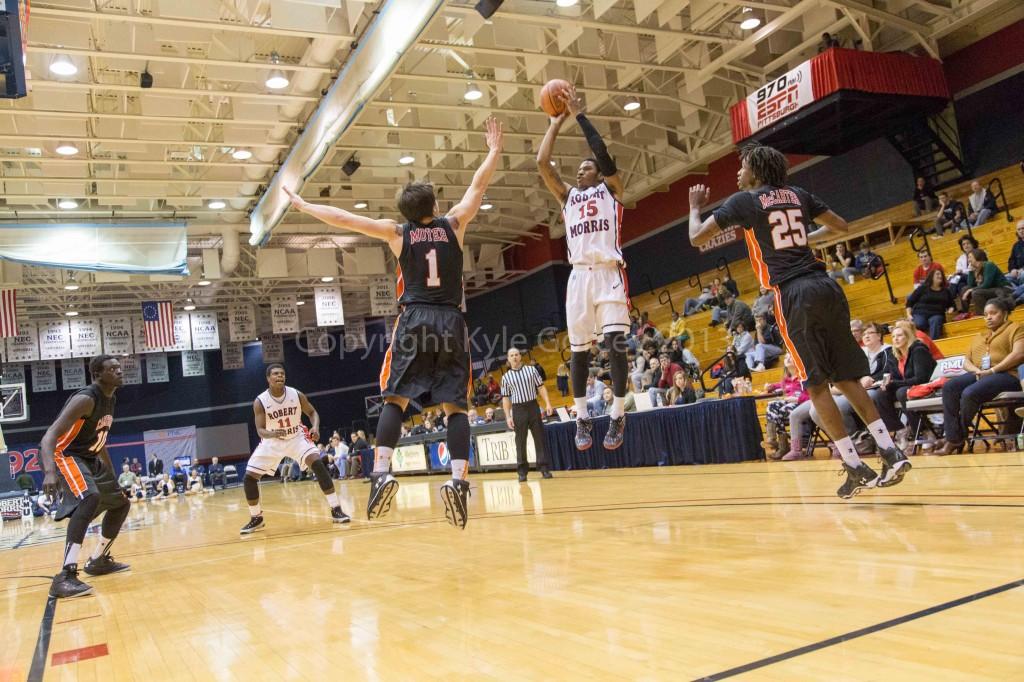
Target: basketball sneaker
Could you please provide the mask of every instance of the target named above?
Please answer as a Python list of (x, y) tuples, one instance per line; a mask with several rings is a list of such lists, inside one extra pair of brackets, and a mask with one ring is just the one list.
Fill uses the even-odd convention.
[(264, 520), (262, 515), (250, 517), (250, 521), (240, 529), (240, 534), (250, 534), (264, 527)]
[(92, 587), (78, 579), (78, 569), (77, 564), (69, 564), (62, 569), (52, 580), (49, 596), (57, 598), (67, 598), (79, 596), (91, 593)]
[(883, 463), (882, 469), (878, 483), (878, 487), (890, 487), (896, 485), (901, 482), (908, 471), (912, 468), (912, 464), (903, 452), (898, 448), (891, 448), (889, 449), (882, 449), (880, 453)]
[(847, 499), (851, 498), (865, 488), (872, 488), (876, 486), (879, 480), (878, 474), (869, 466), (863, 462), (856, 467), (852, 467), (844, 462), (843, 469), (839, 474), (846, 473), (847, 479), (844, 483), (837, 491), (837, 495), (843, 499)]
[(618, 448), (622, 445), (625, 419), (625, 415), (618, 418), (614, 418), (610, 419), (609, 426), (603, 442), (603, 447), (607, 450), (614, 450)]
[(396, 479), (389, 473), (373, 474), (367, 507), (367, 518), (371, 520), (382, 516), (389, 511), (399, 485)]
[(130, 565), (116, 561), (110, 554), (103, 554), (99, 559), (90, 559), (84, 566), (84, 572), (91, 576), (99, 576), (124, 571), (129, 569)]
[(345, 524), (350, 522), (351, 518), (346, 514), (344, 512), (340, 506), (331, 509), (331, 516), (334, 523)]
[(587, 418), (578, 418), (576, 422), (576, 427), (575, 444), (578, 450), (583, 451), (588, 450), (592, 445), (592, 433), (593, 425), (591, 419)]
[(441, 496), (445, 507), (447, 520), (453, 526), (460, 529), (464, 529), (468, 520), (468, 497), (470, 493), (470, 484), (464, 480), (451, 479), (441, 486)]

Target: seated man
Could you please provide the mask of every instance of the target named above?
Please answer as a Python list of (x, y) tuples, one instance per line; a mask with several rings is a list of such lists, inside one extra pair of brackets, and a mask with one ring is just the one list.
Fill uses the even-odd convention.
[(687, 298), (684, 304), (684, 316), (689, 316), (701, 311), (705, 306), (710, 305), (715, 297), (711, 292), (710, 287), (703, 287), (701, 292), (696, 298)]
[(943, 266), (939, 263), (933, 262), (931, 255), (927, 249), (921, 249), (918, 253), (919, 264), (913, 273), (913, 284), (915, 288), (927, 280), (932, 271), (939, 270), (944, 272)]
[(940, 238), (946, 230), (958, 231), (967, 227), (967, 215), (963, 204), (950, 196), (947, 191), (939, 191), (939, 206), (934, 225), (934, 232)]
[(212, 459), (208, 472), (210, 480), (210, 487), (215, 491), (218, 484), (220, 485), (222, 489), (226, 488), (226, 478), (223, 465), (219, 463), (219, 458), (215, 456)]
[(139, 480), (136, 475), (130, 470), (130, 466), (127, 462), (122, 465), (122, 472), (118, 478), (118, 485), (125, 494), (129, 495)]
[(485, 409), (485, 415), (483, 421), (484, 424), (490, 424), (494, 423), (495, 419), (495, 411), (493, 407), (489, 407)]
[(746, 365), (752, 371), (762, 372), (783, 355), (782, 347), (783, 341), (778, 327), (770, 316), (765, 314), (755, 316), (755, 330), (756, 336), (754, 348), (746, 353)]
[(971, 182), (971, 193), (968, 198), (969, 208), (967, 219), (972, 227), (978, 227), (985, 223), (996, 211), (996, 205), (994, 197), (976, 180)]
[(665, 405), (665, 395), (668, 390), (673, 384), (673, 378), (676, 372), (685, 372), (685, 369), (676, 363), (672, 363), (668, 353), (662, 353), (659, 357), (659, 362), (658, 366), (660, 373), (657, 383), (649, 388), (648, 393), (652, 407), (653, 406)]
[(588, 409), (591, 414), (599, 414), (602, 412), (597, 408), (597, 403), (600, 399), (606, 386), (597, 376), (596, 368), (591, 368), (590, 373), (587, 379), (585, 399), (586, 398)]

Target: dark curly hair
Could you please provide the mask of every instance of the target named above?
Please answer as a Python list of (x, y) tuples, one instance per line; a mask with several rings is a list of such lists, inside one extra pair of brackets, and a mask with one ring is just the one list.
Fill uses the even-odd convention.
[(741, 162), (745, 162), (758, 180), (764, 184), (775, 187), (781, 187), (786, 184), (788, 172), (788, 161), (782, 153), (771, 147), (754, 142), (743, 147), (740, 151), (739, 155)]

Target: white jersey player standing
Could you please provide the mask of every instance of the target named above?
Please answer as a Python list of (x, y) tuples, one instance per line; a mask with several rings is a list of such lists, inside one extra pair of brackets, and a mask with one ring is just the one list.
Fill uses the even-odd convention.
[[(537, 159), (539, 173), (548, 189), (563, 206), (568, 255), (573, 270), (568, 282), (566, 297), (567, 326), (571, 352), (570, 375), (577, 416), (576, 447), (582, 451), (592, 446), (592, 422), (588, 415), (586, 385), (589, 368), (589, 350), (594, 341), (605, 341), (610, 354), (613, 398), (608, 430), (603, 442), (604, 449), (612, 450), (622, 446), (625, 417), (624, 409), (627, 377), (626, 335), (629, 329), (629, 309), (628, 286), (620, 244), (623, 183), (600, 135), (583, 113), (583, 105), (573, 86), (560, 96), (565, 105), (564, 113), (552, 118), (539, 149)], [(581, 162), (578, 168), (575, 188), (562, 180), (551, 163), (554, 144), (562, 125), (571, 114), (575, 118), (594, 156)]]
[[(328, 470), (315, 442), (319, 437), (319, 415), (303, 393), (286, 385), (286, 374), (283, 365), (275, 363), (268, 366), (266, 372), (268, 389), (259, 395), (253, 404), (256, 430), (262, 440), (248, 461), (243, 486), (251, 518), (240, 530), (240, 534), (249, 534), (264, 527), (258, 482), (264, 476), (274, 474), (283, 458), (288, 457), (297, 461), (302, 469), (312, 471), (331, 508), (331, 517), (335, 523), (347, 523), (351, 520), (343, 511)], [(302, 422), (303, 413), (310, 419), (311, 427), (308, 433)]]

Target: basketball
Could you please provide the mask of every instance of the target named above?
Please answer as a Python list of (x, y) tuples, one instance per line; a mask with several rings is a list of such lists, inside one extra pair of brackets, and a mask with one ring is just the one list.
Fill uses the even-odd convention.
[(568, 89), (570, 85), (568, 81), (561, 79), (552, 79), (543, 86), (540, 96), (541, 108), (550, 116), (559, 116), (565, 111), (564, 103), (557, 97), (563, 90)]

